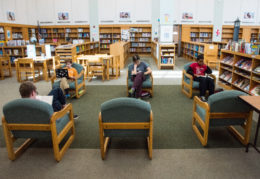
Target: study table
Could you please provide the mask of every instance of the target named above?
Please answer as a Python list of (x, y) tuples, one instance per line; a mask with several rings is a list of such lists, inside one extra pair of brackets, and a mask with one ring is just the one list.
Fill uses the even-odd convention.
[[(43, 77), (45, 81), (49, 81), (48, 74), (48, 62), (53, 62), (53, 58), (51, 57), (47, 57), (37, 56), (36, 58), (32, 58), (26, 57), (21, 59), (33, 59), (34, 65), (38, 65), (42, 67)], [(20, 80), (20, 73), (19, 66), (17, 64), (19, 59), (15, 59), (16, 73), (18, 82), (20, 82), (21, 78)]]
[(257, 147), (257, 145), (256, 147), (258, 135), (260, 124), (260, 96), (239, 96), (240, 100), (241, 99), (248, 104), (259, 114), (256, 130), (254, 141), (254, 143), (253, 144), (249, 142), (246, 147), (246, 151), (247, 153), (250, 145), (255, 148), (258, 153), (260, 153), (260, 151)]
[[(109, 71), (110, 63), (113, 63), (113, 60), (114, 56), (112, 55), (103, 54), (100, 54), (96, 55), (82, 55), (77, 57), (77, 63), (78, 63), (85, 67), (85, 68), (88, 68), (89, 63), (99, 63), (100, 61), (100, 59), (105, 60), (106, 66), (106, 72), (107, 80), (109, 80)], [(88, 74), (88, 69), (86, 71), (87, 76)], [(113, 68), (112, 71), (113, 73)]]

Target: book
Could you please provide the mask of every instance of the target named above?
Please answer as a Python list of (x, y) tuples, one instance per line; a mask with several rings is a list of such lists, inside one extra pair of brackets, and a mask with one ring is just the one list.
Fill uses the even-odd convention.
[(260, 85), (256, 85), (258, 86), (253, 87), (251, 91), (249, 92), (252, 94), (256, 96), (260, 96)]
[(52, 105), (53, 97), (54, 96), (42, 96), (38, 95), (37, 94), (36, 99), (47, 103), (51, 105)]

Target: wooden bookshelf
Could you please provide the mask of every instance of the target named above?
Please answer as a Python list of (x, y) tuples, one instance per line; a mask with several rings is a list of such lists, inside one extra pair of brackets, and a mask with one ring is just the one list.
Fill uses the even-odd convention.
[(218, 46), (213, 44), (209, 44), (196, 42), (182, 42), (183, 44), (183, 54), (184, 58), (188, 59), (189, 60), (194, 61), (197, 59), (198, 55), (202, 54), (204, 57), (204, 61), (207, 65), (208, 64), (212, 61), (215, 61), (219, 58), (217, 57), (218, 51)]
[(240, 90), (247, 93), (252, 95), (250, 91), (255, 87), (260, 85), (260, 73), (258, 73), (254, 72), (254, 69), (259, 66), (260, 66), (260, 56), (258, 55), (251, 55), (222, 49), (221, 52), (221, 59), (219, 73), (219, 80), (218, 84), (223, 87), (227, 89), (233, 89)]
[[(229, 40), (233, 40), (234, 26), (230, 25), (224, 25), (222, 28), (222, 42), (228, 42)], [(239, 39), (242, 39), (243, 28), (241, 25), (239, 32)]]
[(212, 42), (213, 30), (213, 25), (182, 25), (182, 41), (186, 41), (201, 42)]
[(99, 42), (87, 42), (85, 43), (80, 44), (72, 45), (74, 44), (63, 45), (57, 46), (55, 50), (55, 54), (56, 56), (60, 56), (60, 61), (61, 63), (65, 63), (66, 60), (71, 60), (74, 62), (76, 62), (76, 59), (73, 58), (77, 55), (86, 54), (94, 54), (99, 53)]
[(113, 25), (101, 25), (99, 26), (99, 30), (100, 46), (100, 52), (103, 53), (109, 53), (109, 47), (111, 43), (112, 45), (113, 39)]
[(129, 54), (130, 42), (115, 42), (117, 43), (110, 44), (110, 55), (115, 55), (115, 56), (119, 55), (120, 57), (120, 69), (123, 69), (124, 68), (126, 63), (129, 56)]
[(151, 25), (135, 25), (137, 26), (132, 26), (130, 29), (130, 43), (131, 41), (130, 48), (130, 54), (134, 54), (149, 55), (151, 54)]
[(214, 44), (218, 46), (218, 58), (220, 58), (221, 53), (221, 49), (224, 49), (227, 43), (228, 42), (211, 42)]
[(251, 29), (250, 38), (250, 42), (260, 42), (260, 27), (254, 27)]
[(159, 69), (164, 68), (170, 68), (174, 69), (175, 63), (175, 53), (176, 49), (175, 44), (160, 44), (159, 47)]

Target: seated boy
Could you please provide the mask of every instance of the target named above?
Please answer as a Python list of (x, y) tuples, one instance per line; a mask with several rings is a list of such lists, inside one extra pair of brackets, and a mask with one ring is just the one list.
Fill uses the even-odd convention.
[(66, 60), (66, 65), (65, 69), (68, 69), (68, 75), (69, 79), (68, 79), (64, 77), (62, 78), (60, 83), (60, 87), (64, 93), (67, 98), (70, 97), (69, 90), (69, 83), (75, 80), (78, 74), (76, 69), (72, 67), (72, 63), (69, 59), (67, 62)]
[(132, 97), (135, 92), (135, 98), (140, 98), (142, 93), (142, 85), (144, 80), (145, 82), (146, 76), (144, 75), (148, 75), (152, 73), (152, 72), (151, 68), (146, 65), (145, 63), (140, 61), (140, 57), (138, 55), (134, 55), (133, 58), (133, 66), (132, 64), (130, 68), (131, 72), (131, 80), (133, 81), (133, 85), (131, 89), (130, 88), (129, 93)]
[(194, 81), (198, 81), (199, 83), (200, 97), (202, 101), (206, 101), (205, 94), (206, 94), (206, 90), (209, 90), (209, 95), (213, 94), (214, 92), (215, 87), (214, 80), (211, 78), (206, 76), (206, 74), (211, 74), (212, 72), (212, 71), (208, 66), (204, 64), (203, 57), (203, 55), (199, 55), (197, 58), (197, 62), (191, 64), (188, 69), (187, 72), (193, 76)]
[[(48, 95), (49, 96), (53, 96), (52, 106), (55, 113), (56, 112), (61, 110), (65, 107), (66, 103), (66, 100), (64, 95), (61, 89), (62, 88), (53, 88)], [(37, 93), (37, 89), (35, 85), (31, 82), (27, 81), (28, 82), (24, 82), (20, 85), (19, 90), (20, 94), (22, 98), (29, 98), (37, 100), (36, 99)], [(74, 115), (74, 119), (78, 119), (79, 117), (78, 115)]]

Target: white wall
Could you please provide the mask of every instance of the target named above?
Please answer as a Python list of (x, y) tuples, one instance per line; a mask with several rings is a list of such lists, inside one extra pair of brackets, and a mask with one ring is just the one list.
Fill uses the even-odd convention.
[[(102, 24), (123, 24), (132, 23), (136, 24), (137, 23), (146, 24), (151, 24), (152, 2), (152, 0), (98, 0), (99, 16), (99, 23)], [(128, 20), (120, 20), (120, 15), (119, 17), (120, 12), (130, 12), (130, 19)]]

